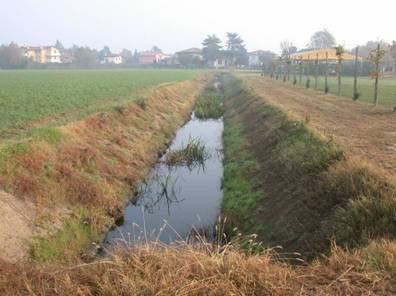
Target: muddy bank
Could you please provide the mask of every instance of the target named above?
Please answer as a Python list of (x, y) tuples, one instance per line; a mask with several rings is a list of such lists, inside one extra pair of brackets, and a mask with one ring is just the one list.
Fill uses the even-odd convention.
[(368, 243), (370, 238), (396, 237), (395, 223), (396, 201), (393, 196), (395, 185), (387, 178), (372, 168), (345, 156), (345, 154), (335, 142), (322, 136), (310, 127), (309, 123), (293, 119), (265, 99), (248, 91), (240, 81), (230, 78), (228, 98), (226, 100), (225, 131), (224, 135), (225, 155), (224, 198), (223, 209), (237, 227), (246, 233), (255, 232), (267, 246), (283, 246), (282, 252), (302, 252), (305, 258), (311, 258), (330, 249), (330, 242), (333, 238), (339, 244), (349, 248)]
[[(153, 88), (147, 91), (136, 101), (61, 127), (51, 128), (47, 136), (40, 139), (29, 139), (3, 144), (0, 148), (0, 186), (15, 199), (25, 200), (33, 204), (35, 209), (34, 228), (38, 228), (41, 233), (52, 233), (33, 241), (31, 252), (34, 259), (40, 261), (49, 261), (67, 258), (71, 260), (75, 256), (92, 241), (96, 240), (114, 221), (114, 217), (119, 216), (128, 197), (158, 158), (158, 151), (163, 151), (179, 126), (183, 124), (188, 118), (196, 99), (208, 81), (204, 78)], [(25, 244), (32, 241), (30, 236), (20, 238)], [(7, 240), (3, 240), (0, 244), (6, 244)], [(7, 231), (1, 227), (0, 232)]]

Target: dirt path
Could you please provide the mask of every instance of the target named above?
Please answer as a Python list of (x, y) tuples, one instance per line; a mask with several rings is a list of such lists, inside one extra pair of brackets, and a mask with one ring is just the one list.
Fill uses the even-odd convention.
[(343, 98), (332, 95), (327, 95), (311, 90), (304, 89), (265, 78), (259, 77), (250, 77), (245, 79), (245, 83), (249, 86), (252, 91), (271, 103), (280, 107), (299, 120), (308, 121), (309, 125), (329, 138), (333, 138), (348, 154), (360, 157), (371, 164), (382, 168), (392, 179), (396, 179), (396, 114), (381, 106), (375, 107), (365, 103), (356, 102)]
[(23, 258), (26, 253), (28, 244), (26, 242), (30, 240), (33, 236), (33, 228), (34, 210), (33, 206), (2, 191), (0, 191), (0, 242), (0, 259), (1, 259), (11, 262), (16, 262)]

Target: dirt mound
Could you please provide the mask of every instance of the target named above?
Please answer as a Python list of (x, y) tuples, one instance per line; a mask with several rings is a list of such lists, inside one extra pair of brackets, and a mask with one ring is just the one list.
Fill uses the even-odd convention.
[(32, 237), (34, 232), (34, 227), (35, 211), (34, 207), (31, 203), (20, 200), (11, 195), (1, 191), (0, 192), (0, 258), (12, 262), (16, 262), (23, 258), (26, 253), (28, 244)]

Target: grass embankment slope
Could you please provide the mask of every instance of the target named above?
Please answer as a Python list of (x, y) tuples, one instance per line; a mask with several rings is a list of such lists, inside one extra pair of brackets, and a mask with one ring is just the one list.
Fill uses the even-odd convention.
[[(57, 121), (55, 126), (48, 126), (44, 122), (29, 136), (17, 136), (0, 142), (0, 212), (5, 219), (0, 220), (0, 256), (7, 260), (16, 261), (26, 254), (29, 245), (33, 244), (30, 250), (34, 260), (41, 262), (61, 260), (71, 260), (108, 228), (121, 213), (127, 197), (135, 189), (137, 182), (143, 178), (157, 158), (159, 151), (163, 150), (177, 128), (187, 119), (197, 97), (207, 81), (202, 78), (150, 88), (140, 91), (137, 97), (134, 92), (129, 99), (110, 106), (102, 111), (63, 125)], [(41, 239), (32, 239), (37, 235)]]
[[(260, 254), (246, 252), (246, 239), (238, 238), (229, 244), (218, 246), (204, 243), (174, 247), (145, 244), (123, 251), (105, 260), (88, 264), (69, 263), (44, 265), (13, 265), (6, 263), (0, 264), (0, 294), (9, 295), (21, 294), (52, 295), (69, 295), (77, 292), (81, 295), (295, 295), (387, 295), (395, 292), (394, 276), (396, 271), (396, 245), (387, 241), (371, 242), (368, 247), (349, 252), (334, 247), (330, 256), (311, 263), (292, 267), (278, 260), (278, 256), (269, 251)], [(285, 186), (285, 194), (289, 192), (290, 186), (281, 178), (287, 178), (286, 171), (292, 175), (287, 179), (302, 195), (292, 195), (297, 199), (304, 199), (305, 190), (295, 181), (300, 181), (294, 172), (304, 175), (303, 179), (307, 178), (307, 172), (315, 172), (309, 178), (325, 178), (327, 169), (346, 161), (343, 153), (333, 143), (324, 141), (300, 122), (292, 121), (281, 111), (271, 106), (262, 99), (239, 87), (232, 79), (234, 91), (226, 93), (225, 132), (224, 136), (225, 146), (225, 206), (236, 224), (241, 222), (240, 218), (246, 219), (247, 210), (256, 223), (271, 224), (276, 226), (275, 219), (284, 224), (281, 220), (286, 218), (274, 210), (272, 216), (261, 217), (264, 199), (272, 199), (272, 205), (276, 205), (276, 199), (271, 197), (281, 185)], [(278, 185), (266, 182), (277, 174), (282, 183)], [(247, 230), (257, 230), (251, 219), (247, 219)], [(266, 161), (271, 157), (275, 158), (268, 169)], [(266, 191), (268, 185), (275, 185), (274, 191)], [(232, 211), (235, 204), (239, 204), (239, 210)], [(313, 157), (306, 163), (308, 153)], [(280, 200), (287, 195), (278, 195)], [(375, 185), (372, 191), (379, 191)], [(268, 156), (263, 158), (260, 151)], [(316, 182), (310, 188), (318, 186)], [(296, 207), (294, 203), (288, 209)], [(241, 251), (241, 242), (245, 248)], [(287, 253), (279, 256), (288, 257)]]
[[(236, 225), (240, 224), (243, 231), (255, 231), (267, 246), (283, 245), (285, 252), (302, 252), (307, 259), (329, 250), (331, 238), (344, 247), (354, 247), (368, 244), (372, 238), (395, 238), (396, 232), (395, 167), (393, 158), (385, 163), (386, 150), (392, 148), (395, 142), (385, 138), (385, 134), (392, 131), (393, 115), (381, 108), (374, 110), (367, 106), (332, 97), (314, 97), (312, 93), (286, 88), (269, 80), (249, 79), (242, 88), (238, 88), (226, 103), (225, 132), (225, 189), (223, 206), (227, 214), (232, 217)], [(385, 171), (384, 165), (392, 167)]]

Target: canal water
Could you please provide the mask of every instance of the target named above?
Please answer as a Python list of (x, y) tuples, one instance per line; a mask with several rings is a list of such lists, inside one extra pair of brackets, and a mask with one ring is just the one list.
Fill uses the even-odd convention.
[[(108, 233), (105, 240), (107, 247), (121, 243), (131, 244), (147, 240), (159, 241), (163, 243), (169, 243), (177, 241), (187, 240), (193, 230), (210, 229), (216, 224), (219, 214), (222, 197), (221, 181), (223, 176), (222, 153), (222, 143), (223, 123), (222, 119), (216, 120), (198, 120), (193, 114), (189, 122), (184, 125), (177, 133), (167, 152), (151, 170), (146, 181), (142, 183), (135, 202), (131, 203), (126, 207), (124, 215), (124, 223)], [(193, 167), (179, 166), (167, 166), (164, 161), (168, 152), (183, 148), (191, 139), (201, 141), (208, 153), (208, 158), (202, 163)]]

